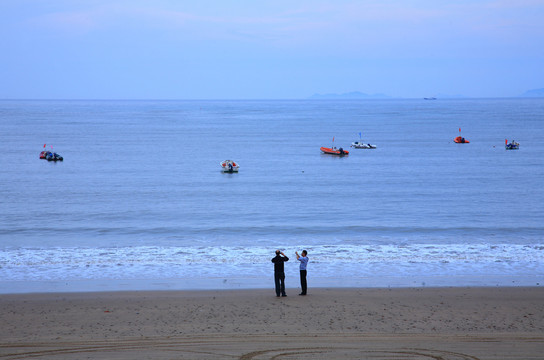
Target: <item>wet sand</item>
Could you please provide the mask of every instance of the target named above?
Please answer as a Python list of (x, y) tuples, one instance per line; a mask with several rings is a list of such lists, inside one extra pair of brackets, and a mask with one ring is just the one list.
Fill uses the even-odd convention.
[(319, 359), (544, 359), (544, 287), (511, 287), (465, 288), (450, 288), (352, 289), (331, 288), (311, 289), (307, 296), (297, 296), (294, 290), (285, 298), (277, 298), (272, 290), (128, 292), (28, 294), (0, 295), (0, 359)]

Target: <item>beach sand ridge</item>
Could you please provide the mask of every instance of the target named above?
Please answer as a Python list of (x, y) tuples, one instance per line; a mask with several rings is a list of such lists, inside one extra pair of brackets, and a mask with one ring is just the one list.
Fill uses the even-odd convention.
[(85, 293), (1, 295), (0, 300), (0, 339), (0, 359), (52, 358), (59, 359), (85, 358), (98, 359), (223, 359), (334, 359), (541, 359), (544, 347), (544, 289), (539, 287), (493, 288), (321, 289), (311, 289), (309, 296), (297, 296), (293, 289), (287, 298), (277, 298), (272, 290), (188, 291)]

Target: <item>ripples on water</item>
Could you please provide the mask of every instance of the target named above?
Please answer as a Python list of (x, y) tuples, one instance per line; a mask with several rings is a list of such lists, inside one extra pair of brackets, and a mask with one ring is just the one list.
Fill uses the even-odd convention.
[[(257, 101), (0, 101), (3, 141), (0, 236), (2, 256), (0, 274), (7, 280), (234, 276), (247, 271), (264, 277), (270, 271), (268, 261), (276, 246), (290, 250), (312, 249), (312, 260), (322, 276), (370, 276), (379, 269), (379, 274), (501, 274), (542, 275), (543, 195), (543, 130), (544, 99), (486, 99), (478, 100)], [(333, 144), (346, 148), (363, 132), (363, 140), (378, 145), (377, 150), (355, 150), (343, 159), (320, 154), (319, 147)], [(37, 159), (44, 142), (65, 157), (65, 162), (55, 164)], [(220, 174), (219, 161), (229, 158), (241, 163), (240, 174)], [(504, 138), (515, 139), (522, 145), (519, 151), (504, 151)], [(471, 144), (453, 144), (459, 128)]]

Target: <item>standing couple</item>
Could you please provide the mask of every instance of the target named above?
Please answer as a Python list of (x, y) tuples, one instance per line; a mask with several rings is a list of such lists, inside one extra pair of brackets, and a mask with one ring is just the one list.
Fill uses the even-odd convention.
[[(276, 256), (271, 260), (274, 264), (275, 289), (277, 297), (281, 296), (286, 297), (285, 286), (285, 280), (284, 263), (288, 261), (289, 259), (284, 253), (279, 250), (276, 250)], [(302, 291), (299, 295), (307, 295), (307, 282), (306, 278), (307, 274), (307, 267), (308, 259), (306, 250), (303, 250), (300, 256), (297, 251), (295, 253), (298, 261), (300, 261), (300, 275), (301, 287)]]

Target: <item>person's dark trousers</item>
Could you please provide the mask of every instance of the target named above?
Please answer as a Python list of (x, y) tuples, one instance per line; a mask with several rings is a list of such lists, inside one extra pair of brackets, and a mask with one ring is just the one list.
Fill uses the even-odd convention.
[(307, 291), (307, 282), (306, 278), (307, 274), (307, 270), (300, 270), (300, 279), (302, 292), (301, 293), (302, 295), (306, 295)]
[(284, 296), (286, 295), (285, 288), (285, 273), (283, 272), (281, 273), (276, 273), (274, 274), (275, 280), (275, 287), (276, 295), (280, 297), (280, 293)]

